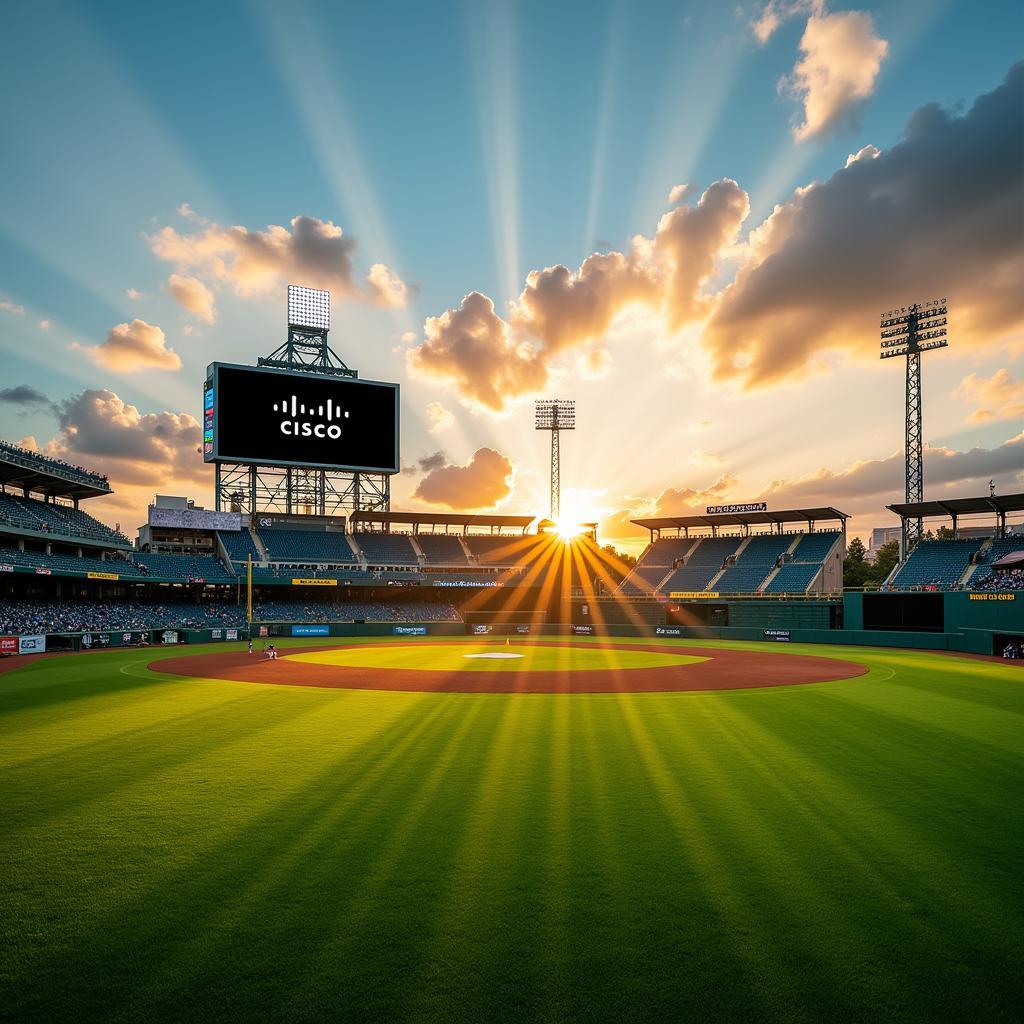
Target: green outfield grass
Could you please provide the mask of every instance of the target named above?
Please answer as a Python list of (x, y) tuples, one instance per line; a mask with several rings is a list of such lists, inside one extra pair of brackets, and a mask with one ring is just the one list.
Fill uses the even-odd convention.
[(334, 650), (286, 655), (286, 661), (386, 670), (392, 669), (445, 671), (545, 671), (620, 670), (677, 666), (707, 661), (706, 657), (682, 654), (675, 651), (656, 652), (599, 646), (593, 643), (532, 646), (529, 642), (510, 641), (508, 645), (434, 641), (425, 646), (421, 643), (391, 644), (376, 643), (370, 647), (341, 647)]
[(1020, 1020), (1024, 925), (1024, 670), (1002, 664), (913, 652), (791, 646), (786, 653), (830, 654), (870, 665), (870, 674), (846, 682), (710, 693), (567, 695), (438, 694), (321, 689), (182, 679), (148, 672), (152, 659), (204, 650), (106, 652), (40, 661), (0, 678), (0, 1018), (13, 1021), (669, 1021)]

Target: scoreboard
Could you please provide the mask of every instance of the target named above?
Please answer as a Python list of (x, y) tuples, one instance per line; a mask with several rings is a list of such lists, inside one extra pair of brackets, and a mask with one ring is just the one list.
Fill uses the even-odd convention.
[(296, 466), (358, 472), (396, 473), (399, 469), (399, 384), (336, 376), (213, 362), (208, 368), (204, 391), (204, 461), (276, 466)]

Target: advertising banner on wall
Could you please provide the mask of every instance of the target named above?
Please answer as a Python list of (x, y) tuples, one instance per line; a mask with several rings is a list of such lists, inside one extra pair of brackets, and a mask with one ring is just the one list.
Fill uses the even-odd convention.
[(593, 635), (594, 631), (594, 627), (590, 625), (572, 625), (572, 633), (578, 635)]
[(46, 635), (31, 635), (18, 637), (18, 654), (44, 653), (46, 649)]
[(659, 636), (682, 637), (683, 635), (682, 628), (675, 626), (657, 626), (655, 629), (655, 635)]
[(423, 636), (427, 635), (427, 627), (424, 625), (418, 625), (416, 626), (394, 626), (392, 631), (393, 635), (400, 636)]
[(19, 653), (19, 638), (15, 636), (0, 636), (0, 654), (7, 655), (13, 655)]
[(787, 629), (776, 629), (768, 628), (763, 631), (765, 640), (780, 642), (791, 642), (791, 631)]
[(296, 637), (301, 636), (329, 636), (330, 632), (330, 627), (326, 624), (314, 624), (300, 625), (296, 624), (291, 626), (291, 635)]

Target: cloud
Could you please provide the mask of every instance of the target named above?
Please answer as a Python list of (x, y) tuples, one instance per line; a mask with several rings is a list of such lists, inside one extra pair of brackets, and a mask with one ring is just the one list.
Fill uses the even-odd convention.
[(437, 401), (431, 401), (427, 406), (425, 412), (429, 432), (433, 434), (439, 433), (450, 428), (455, 423), (455, 416), (443, 404)]
[(58, 433), (42, 446), (31, 436), (18, 443), (48, 455), (105, 472), (116, 493), (89, 511), (111, 523), (119, 515), (140, 515), (156, 489), (163, 493), (196, 494), (197, 489), (209, 491), (210, 473), (201, 456), (201, 424), (189, 414), (166, 411), (144, 413), (108, 389), (89, 389), (52, 405), (58, 419)]
[(871, 95), (883, 60), (888, 52), (888, 43), (877, 35), (871, 15), (860, 11), (811, 15), (799, 45), (802, 55), (791, 75), (780, 83), (780, 88), (796, 97), (803, 105), (803, 121), (794, 127), (794, 136), (799, 141), (853, 124), (859, 104)]
[(47, 396), (31, 386), (23, 384), (0, 389), (0, 403), (19, 407), (26, 412), (32, 408), (45, 408), (50, 409), (54, 408), (53, 404)]
[(177, 353), (167, 347), (164, 332), (158, 327), (137, 318), (130, 323), (122, 323), (111, 328), (105, 341), (97, 346), (81, 346), (76, 343), (72, 347), (83, 348), (98, 365), (119, 372), (132, 373), (145, 369), (178, 370), (183, 364)]
[(146, 294), (134, 288), (127, 288), (126, 293), (129, 298), (134, 301), (138, 301), (147, 298)]
[(528, 273), (524, 290), (512, 308), (511, 322), (518, 331), (540, 341), (543, 353), (548, 356), (603, 335), (617, 314), (632, 303), (656, 303), (659, 293), (658, 277), (641, 243), (636, 243), (628, 255), (615, 252), (590, 255), (575, 273), (560, 265)]
[(743, 222), (749, 214), (749, 197), (733, 179), (723, 179), (712, 184), (703, 194), (695, 206), (682, 205), (664, 215), (660, 220), (654, 242), (654, 252), (666, 265), (668, 276), (665, 301), (669, 327), (674, 329), (707, 315), (711, 299), (701, 295), (701, 288), (714, 269), (715, 261), (726, 247), (734, 243)]
[(358, 299), (384, 306), (405, 305), (409, 298), (409, 290), (397, 275), (383, 264), (375, 262), (363, 282), (356, 278), (353, 262), (356, 241), (331, 222), (304, 216), (293, 217), (289, 227), (270, 225), (264, 230), (253, 230), (240, 226), (227, 227), (192, 216), (198, 227), (192, 232), (180, 232), (168, 225), (149, 238), (152, 250), (159, 258), (175, 264), (180, 271), (190, 270), (211, 282), (228, 284), (242, 297), (264, 293), (289, 282), (327, 289), (339, 297)]
[(143, 413), (108, 389), (89, 389), (58, 404), (59, 436), (50, 442), (47, 450), (68, 457), (90, 460), (103, 466), (112, 480), (130, 484), (161, 485), (167, 480), (177, 478), (207, 482), (209, 474), (198, 451), (202, 442), (200, 422), (189, 414), (169, 412)]
[(22, 306), (8, 299), (0, 299), (0, 310), (7, 312), (13, 315), (21, 316), (25, 315), (25, 308)]
[[(882, 503), (901, 500), (905, 470), (905, 454), (901, 450), (883, 459), (859, 461), (838, 472), (823, 468), (798, 478), (772, 480), (759, 497), (772, 502), (777, 507), (807, 507), (819, 505), (835, 505), (842, 510), (844, 501), (881, 497)], [(1024, 477), (1024, 431), (996, 447), (989, 449), (977, 447), (965, 451), (926, 446), (924, 450), (924, 473), (926, 498), (942, 497), (935, 490), (940, 487), (955, 487), (961, 494), (966, 483), (1002, 479), (1008, 486), (1020, 483)]]
[(195, 277), (174, 273), (168, 278), (168, 288), (175, 299), (187, 310), (203, 321), (212, 324), (216, 319), (216, 310), (214, 292), (201, 281)]
[(951, 397), (976, 405), (966, 419), (967, 423), (981, 423), (1009, 419), (1024, 420), (1024, 381), (1014, 379), (1007, 368), (1001, 368), (988, 378), (980, 378), (973, 372), (951, 393)]
[(46, 331), (50, 329), (52, 325), (50, 320), (46, 319), (38, 321), (37, 325), (39, 329)]
[(493, 301), (479, 292), (472, 292), (463, 298), (459, 308), (427, 319), (424, 325), (425, 340), (419, 346), (409, 349), (406, 354), (407, 366), (414, 375), (453, 383), (461, 394), (469, 401), (495, 411), (503, 410), (510, 398), (541, 389), (547, 381), (547, 368), (531, 348), (512, 339), (509, 326), (495, 311)]
[(703, 333), (716, 380), (737, 379), (748, 388), (804, 376), (830, 351), (876, 354), (878, 312), (917, 300), (949, 296), (951, 344), (964, 348), (1002, 342), (1024, 327), (1024, 235), (1020, 216), (1024, 205), (1024, 136), (1019, 130), (1019, 112), (1024, 102), (1024, 64), (1017, 64), (1000, 87), (979, 98), (964, 116), (955, 116), (931, 104), (911, 116), (902, 141), (871, 159), (858, 159), (826, 181), (798, 190), (752, 233), (735, 281), (726, 288)]
[(448, 461), (445, 455), (442, 451), (438, 451), (430, 455), (423, 457), (418, 460), (418, 467), (420, 472), (427, 473), (431, 472), (449, 465)]
[[(407, 364), (411, 373), (452, 384), (466, 401), (498, 412), (516, 398), (539, 391), (547, 384), (550, 367), (565, 354), (602, 339), (622, 312), (638, 303), (665, 315), (670, 330), (706, 314), (712, 300), (701, 292), (724, 251), (733, 244), (749, 208), (748, 196), (733, 180), (726, 179), (713, 183), (693, 206), (681, 205), (661, 218), (653, 238), (635, 237), (628, 252), (593, 253), (575, 272), (561, 264), (529, 272), (522, 292), (511, 306), (507, 321), (496, 312), (492, 300), (477, 291), (466, 296), (459, 308), (426, 320), (423, 343), (407, 351)], [(601, 375), (610, 368), (609, 353), (600, 351), (584, 359), (584, 375)]]
[(511, 493), (514, 465), (505, 455), (491, 448), (483, 447), (476, 451), (466, 465), (442, 465), (433, 467), (418, 483), (413, 497), (430, 504), (461, 510), (491, 508)]
[(806, 14), (821, 14), (824, 10), (824, 0), (769, 0), (758, 16), (751, 24), (751, 28), (758, 42), (763, 45), (767, 42), (783, 22), (795, 16)]
[(576, 376), (581, 379), (588, 380), (596, 380), (603, 379), (609, 376), (613, 367), (613, 358), (607, 349), (590, 349), (577, 359), (575, 367)]

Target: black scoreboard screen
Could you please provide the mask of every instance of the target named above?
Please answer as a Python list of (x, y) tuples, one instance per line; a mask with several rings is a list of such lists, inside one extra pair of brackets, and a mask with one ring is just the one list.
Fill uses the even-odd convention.
[(204, 392), (204, 460), (275, 465), (290, 465), (342, 470), (393, 473), (399, 470), (399, 386), (395, 384), (303, 372), (214, 363), (209, 367)]

